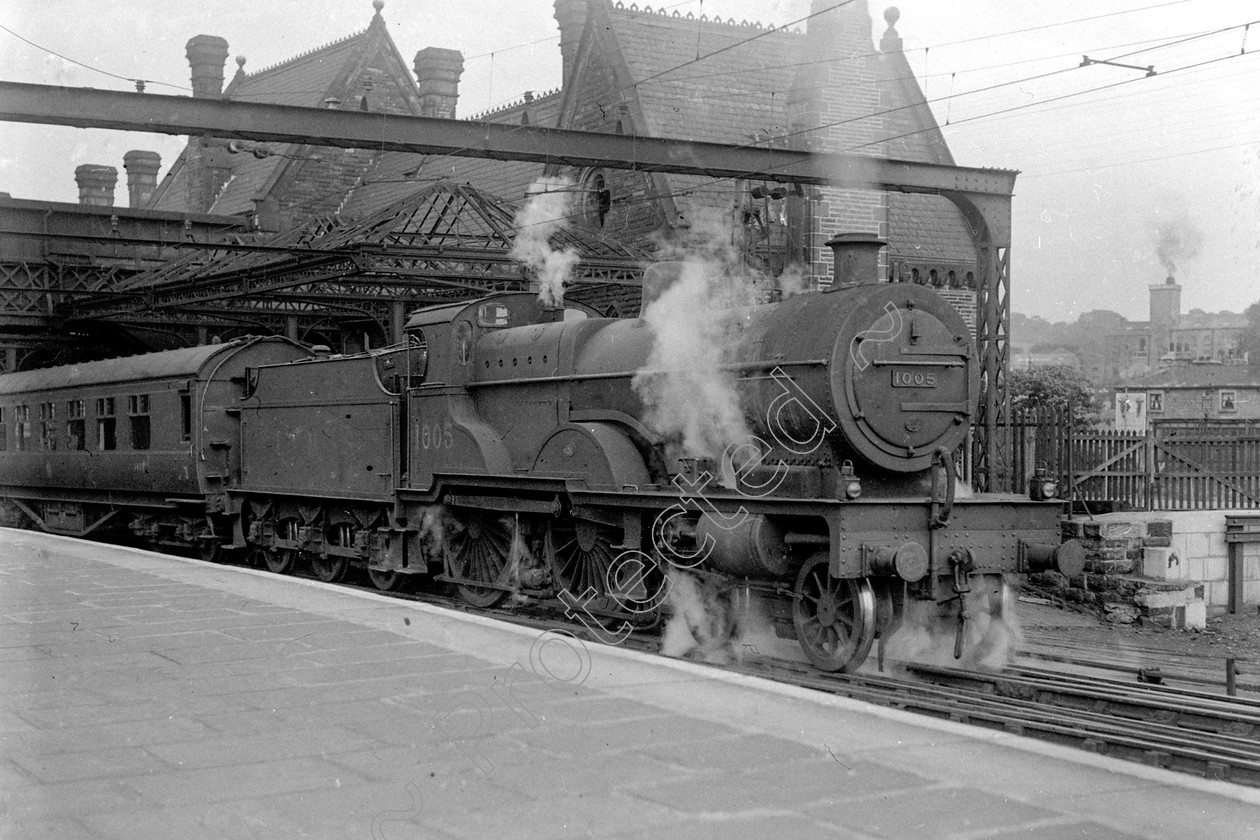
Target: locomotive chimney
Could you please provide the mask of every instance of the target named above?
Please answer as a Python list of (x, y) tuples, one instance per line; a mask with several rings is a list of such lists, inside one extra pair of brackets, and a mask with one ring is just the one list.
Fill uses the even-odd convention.
[(876, 235), (861, 232), (837, 234), (825, 243), (834, 251), (834, 279), (829, 290), (879, 282), (878, 263), (879, 252), (887, 243)]

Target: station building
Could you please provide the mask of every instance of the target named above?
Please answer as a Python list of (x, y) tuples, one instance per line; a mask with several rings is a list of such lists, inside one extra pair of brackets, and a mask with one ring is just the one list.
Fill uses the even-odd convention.
[[(275, 242), (303, 227), (354, 225), (441, 183), (472, 186), (488, 201), (516, 207), (541, 174), (566, 176), (579, 190), (579, 225), (590, 242), (618, 242), (627, 263), (699, 236), (715, 215), (729, 220), (745, 262), (774, 279), (790, 268), (806, 287), (825, 286), (832, 274), (827, 240), (837, 233), (865, 232), (888, 241), (878, 269), (885, 278), (935, 285), (974, 323), (977, 256), (967, 224), (957, 207), (941, 196), (891, 193), (839, 181), (835, 187), (794, 189), (790, 185), (472, 159), (194, 137), (161, 177), (154, 153), (138, 149), (127, 155), (128, 208), (112, 203), (117, 170), (106, 162), (89, 168), (82, 201), (125, 235), (132, 216), (151, 214), (203, 224), (235, 242)], [(604, 0), (554, 0), (563, 83), (552, 92), (525, 92), (508, 106), (473, 116), (478, 120), (633, 135), (869, 155), (947, 165), (955, 163), (903, 52), (897, 9), (888, 8), (877, 44), (868, 4), (812, 0), (810, 21), (802, 32)], [(408, 63), (386, 29), (382, 0), (364, 30), (253, 72), (242, 55), (228, 76), (229, 42), (219, 35), (197, 34), (186, 45), (194, 96), (457, 119), (463, 56), (440, 46), (425, 47)], [(66, 335), (52, 322), (73, 303), (56, 285), (57, 269), (9, 240), (0, 247), (0, 267), (12, 274), (43, 272), (50, 281), (34, 283), (19, 305), (47, 320), (45, 334)], [(206, 340), (234, 326), (221, 312), (204, 308), (167, 315), (131, 312), (116, 319), (130, 327), (145, 320), (186, 342)], [(111, 291), (117, 282), (162, 282), (161, 268), (133, 261), (134, 270), (90, 276), (76, 294)], [(415, 307), (422, 298), (403, 283), (378, 296), (397, 308)], [(703, 74), (677, 72), (699, 54), (705, 57)], [(99, 247), (80, 260), (90, 273), (105, 255)], [(304, 337), (291, 321), (310, 318), (306, 310), (294, 310), (287, 332)], [(375, 321), (399, 320), (369, 307)], [(6, 368), (18, 366), (18, 353), (6, 353)], [(0, 343), (12, 350), (11, 336), (0, 330)], [(203, 263), (207, 271), (218, 270), (210, 256)]]

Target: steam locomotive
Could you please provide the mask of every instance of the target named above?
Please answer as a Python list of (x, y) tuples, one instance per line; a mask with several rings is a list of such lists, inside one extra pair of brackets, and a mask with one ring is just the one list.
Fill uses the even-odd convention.
[[(658, 332), (645, 319), (610, 319), (579, 303), (546, 306), (532, 293), (508, 292), (417, 311), (406, 324), (406, 343), (354, 355), (335, 355), (279, 338), (263, 338), (0, 376), (0, 523), (82, 536), (123, 529), (155, 546), (194, 549), (208, 561), (236, 551), (280, 574), (304, 562), (323, 581), (338, 581), (358, 566), (384, 591), (413, 579), (448, 583), (470, 604), (490, 608), (512, 595), (555, 604), (596, 628), (638, 627), (656, 620), (678, 574), (759, 596), (780, 635), (796, 638), (815, 667), (851, 671), (916, 603), (962, 629), (979, 614), (1001, 614), (1004, 575), (1053, 568), (1072, 576), (1084, 565), (1083, 547), (1060, 539), (1055, 487), (1038, 484), (1028, 496), (958, 492), (953, 457), (966, 437), (978, 400), (977, 354), (969, 329), (954, 307), (929, 286), (876, 281), (870, 241), (835, 238), (837, 277), (831, 289), (737, 310), (737, 328), (715, 375), (732, 383), (745, 432), (718, 452), (696, 453), (674, 432), (662, 432), (651, 385), (677, 374), (652, 355)], [(669, 270), (645, 285), (669, 287)]]

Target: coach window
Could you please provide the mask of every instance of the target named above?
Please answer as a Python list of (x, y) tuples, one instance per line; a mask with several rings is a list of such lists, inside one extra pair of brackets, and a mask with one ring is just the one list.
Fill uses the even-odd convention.
[(0, 407), (0, 451), (7, 451), (7, 426), (4, 407)]
[(18, 451), (25, 451), (27, 448), (27, 442), (30, 436), (29, 406), (21, 405), (15, 407), (14, 412), (15, 435), (16, 439), (14, 448)]
[(149, 394), (128, 396), (128, 411), (129, 415), (131, 448), (135, 450), (148, 450), (151, 445), (151, 427), (149, 411)]
[(40, 450), (51, 451), (56, 449), (57, 434), (56, 413), (56, 404), (52, 402), (39, 404), (40, 422)]
[(86, 449), (86, 444), (84, 412), (84, 400), (69, 400), (67, 404), (67, 430), (68, 446), (69, 450), (81, 451)]
[(97, 439), (98, 449), (104, 451), (117, 449), (116, 433), (115, 400), (112, 396), (107, 398), (97, 398), (96, 402), (97, 430)]

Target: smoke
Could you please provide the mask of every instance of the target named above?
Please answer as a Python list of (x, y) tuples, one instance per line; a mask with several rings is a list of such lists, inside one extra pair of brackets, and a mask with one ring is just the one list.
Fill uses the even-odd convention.
[(647, 306), (642, 316), (653, 332), (653, 344), (646, 367), (636, 374), (631, 384), (646, 406), (645, 419), (651, 429), (680, 445), (685, 457), (717, 459), (731, 442), (747, 438), (750, 434), (743, 412), (735, 374), (723, 368), (736, 358), (739, 339), (745, 323), (745, 313), (740, 309), (758, 302), (756, 285), (741, 267), (738, 251), (733, 247), (729, 220), (709, 216), (694, 223), (686, 246), (673, 248), (666, 256), (681, 261), (677, 280)]
[(977, 608), (984, 593), (978, 583), (968, 598), (969, 619), (965, 626), (962, 658), (955, 660), (953, 654), (958, 628), (955, 611), (943, 617), (936, 604), (929, 601), (908, 601), (901, 624), (888, 640), (885, 652), (886, 659), (918, 664), (977, 669), (999, 670), (1012, 661), (1023, 638), (1014, 606), (1014, 595), (1009, 586), (1003, 584), (999, 591), (990, 593), (990, 604), (1000, 602), (1001, 616), (994, 615), (993, 610)]
[(1199, 255), (1205, 238), (1203, 233), (1182, 208), (1169, 211), (1161, 211), (1161, 216), (1151, 221), (1157, 256), (1168, 277), (1176, 277), (1176, 266)]
[(509, 256), (521, 262), (536, 274), (539, 284), (539, 302), (546, 307), (558, 307), (563, 304), (564, 284), (581, 257), (573, 248), (558, 250), (551, 246), (550, 239), (555, 233), (566, 227), (573, 203), (573, 182), (563, 177), (545, 176), (536, 180), (529, 189), (530, 198), (515, 216), (514, 223), (518, 232)]

